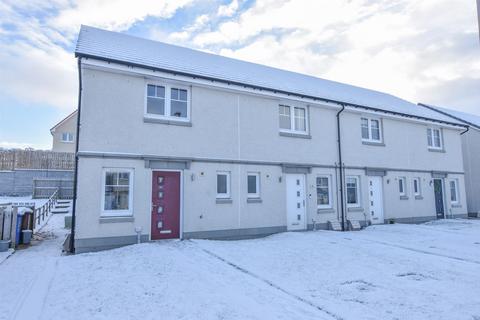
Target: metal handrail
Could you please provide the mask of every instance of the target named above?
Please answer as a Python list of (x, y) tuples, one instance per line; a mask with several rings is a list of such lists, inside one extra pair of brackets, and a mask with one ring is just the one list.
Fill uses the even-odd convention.
[(38, 208), (35, 208), (34, 215), (34, 224), (33, 229), (35, 229), (35, 225), (39, 225), (42, 220), (42, 223), (49, 214), (50, 214), (51, 210), (56, 204), (58, 199), (59, 189), (57, 187), (53, 194), (49, 197), (48, 201)]

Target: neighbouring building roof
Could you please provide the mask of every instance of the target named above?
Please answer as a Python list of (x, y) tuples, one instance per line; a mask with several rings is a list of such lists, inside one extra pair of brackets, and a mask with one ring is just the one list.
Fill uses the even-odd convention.
[(177, 73), (197, 77), (216, 80), (228, 83), (250, 86), (274, 91), (341, 103), (404, 115), (454, 124), (463, 124), (447, 116), (426, 108), (420, 108), (415, 104), (389, 94), (297, 73), (239, 60), (168, 44), (82, 25), (75, 51), (76, 56), (93, 58)]
[(478, 115), (471, 114), (462, 112), (457, 110), (450, 109), (427, 104), (419, 103), (420, 106), (428, 108), (432, 110), (434, 110), (444, 115), (450, 116), (451, 118), (477, 128), (478, 129), (480, 129), (480, 116)]
[(77, 117), (77, 110), (74, 111), (59, 122), (53, 126), (50, 130), (50, 131), (53, 135), (53, 132), (57, 127), (61, 125), (67, 121), (71, 118), (73, 117)]

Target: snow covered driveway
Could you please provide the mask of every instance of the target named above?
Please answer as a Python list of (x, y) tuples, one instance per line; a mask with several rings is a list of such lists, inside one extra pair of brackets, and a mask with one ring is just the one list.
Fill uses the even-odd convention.
[(62, 215), (54, 215), (48, 224), (60, 237), (44, 241), (35, 247), (17, 252), (0, 265), (0, 319), (150, 319), (480, 319), (480, 220), (444, 221), (420, 225), (388, 225), (371, 227), (364, 231), (343, 233), (325, 231), (281, 234), (262, 239), (235, 241), (167, 241), (137, 245), (103, 252), (70, 256), (60, 256), (60, 245), (63, 233), (59, 227)]

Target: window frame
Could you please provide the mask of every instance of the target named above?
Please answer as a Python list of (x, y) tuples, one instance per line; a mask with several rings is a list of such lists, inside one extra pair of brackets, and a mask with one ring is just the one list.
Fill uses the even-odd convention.
[[(346, 201), (347, 207), (348, 208), (360, 207), (361, 205), (361, 196), (360, 181), (360, 177), (355, 175), (346, 176), (345, 181)], [(357, 198), (355, 203), (348, 203), (348, 184), (347, 180), (350, 178), (352, 178), (356, 180), (356, 190)]]
[[(443, 136), (441, 128), (435, 127), (427, 127), (427, 145), (429, 149), (439, 150), (443, 150), (444, 145)], [(435, 136), (434, 132), (437, 131), (438, 131), (439, 136), (439, 140), (440, 146), (435, 146)], [(429, 139), (431, 139), (432, 143), (432, 145), (429, 145)], [(428, 133), (431, 132), (430, 134)]]
[[(230, 199), (231, 197), (231, 172), (229, 171), (217, 171), (216, 174), (215, 179), (216, 177), (216, 185), (215, 183), (216, 191), (216, 199)], [(224, 194), (222, 193), (218, 193), (218, 176), (221, 175), (226, 175), (226, 193)]]
[[(61, 137), (61, 142), (68, 143), (73, 143), (74, 141), (74, 134), (70, 132), (62, 132)], [(64, 139), (64, 135), (67, 135), (68, 138), (72, 138), (71, 139), (67, 139), (67, 140)]]
[[(362, 141), (366, 142), (375, 143), (383, 143), (383, 131), (381, 118), (363, 116), (362, 115), (360, 120), (361, 135)], [(373, 134), (372, 133), (372, 120), (377, 121), (378, 121), (379, 136), (378, 140), (372, 138)], [(362, 120), (365, 120), (363, 119), (367, 120), (368, 138), (364, 138), (363, 136), (362, 129)]]
[[(134, 186), (133, 182), (134, 178), (134, 169), (130, 168), (124, 168), (106, 167), (102, 169), (102, 182), (101, 205), (101, 217), (116, 217), (133, 216), (133, 190)], [(129, 172), (129, 199), (128, 197), (129, 204), (129, 208), (126, 210), (105, 210), (105, 202), (106, 180), (106, 176), (107, 172), (122, 173)]]
[[(407, 186), (406, 188), (407, 181), (406, 177), (402, 176), (404, 177), (398, 177), (398, 191), (400, 196), (407, 196)], [(400, 180), (402, 183), (402, 189), (404, 190), (400, 190)]]
[[(277, 112), (279, 131), (285, 133), (289, 133), (303, 135), (307, 136), (309, 132), (309, 110), (308, 106), (301, 106), (293, 104), (287, 103), (279, 103), (277, 107)], [(281, 128), (280, 125), (280, 107), (289, 107), (290, 121), (290, 129)], [(297, 130), (295, 124), (295, 109), (303, 109), (305, 113), (305, 130)]]
[[(319, 209), (324, 209), (333, 208), (333, 204), (332, 187), (331, 182), (332, 180), (330, 175), (326, 175), (324, 174), (322, 175), (317, 175), (315, 179), (315, 184), (317, 199), (316, 201), (318, 210)], [(318, 187), (317, 178), (327, 178), (328, 184), (328, 204), (319, 204), (318, 201)]]
[[(458, 183), (458, 179), (451, 179), (450, 181), (449, 179), (449, 184), (450, 200), (451, 204), (457, 205), (460, 201), (459, 196)], [(455, 191), (453, 194), (452, 191), (452, 184), (453, 182)], [(454, 194), (455, 196), (455, 201), (452, 200), (452, 195)]]
[[(412, 182), (413, 186), (413, 192), (414, 196), (421, 196), (422, 193), (421, 188), (421, 179), (419, 177), (415, 177)], [(417, 190), (415, 190), (415, 182), (417, 182)]]
[[(256, 199), (260, 198), (260, 172), (248, 172), (247, 175), (247, 198), (252, 199)], [(248, 186), (248, 177), (250, 177), (251, 176), (255, 176), (256, 180), (256, 193), (249, 193)]]
[[(166, 120), (170, 121), (187, 122), (191, 122), (191, 87), (185, 85), (170, 83), (149, 81), (145, 83), (144, 102), (144, 116), (145, 118)], [(148, 85), (161, 86), (165, 88), (165, 104), (164, 115), (148, 113), (147, 109), (148, 97)], [(172, 103), (171, 94), (171, 89), (179, 89), (187, 91), (187, 117), (176, 117), (171, 115), (171, 101)]]

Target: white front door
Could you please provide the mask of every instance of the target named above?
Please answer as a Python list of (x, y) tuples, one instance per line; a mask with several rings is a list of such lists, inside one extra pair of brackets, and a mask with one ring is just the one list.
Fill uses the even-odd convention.
[(286, 185), (287, 193), (286, 197), (287, 207), (287, 230), (302, 230), (306, 229), (306, 208), (305, 185), (305, 174), (286, 174)]
[(369, 179), (369, 196), (370, 204), (369, 202), (370, 212), (370, 217), (372, 224), (384, 224), (383, 199), (383, 188), (382, 184), (383, 178), (378, 176), (370, 176)]

